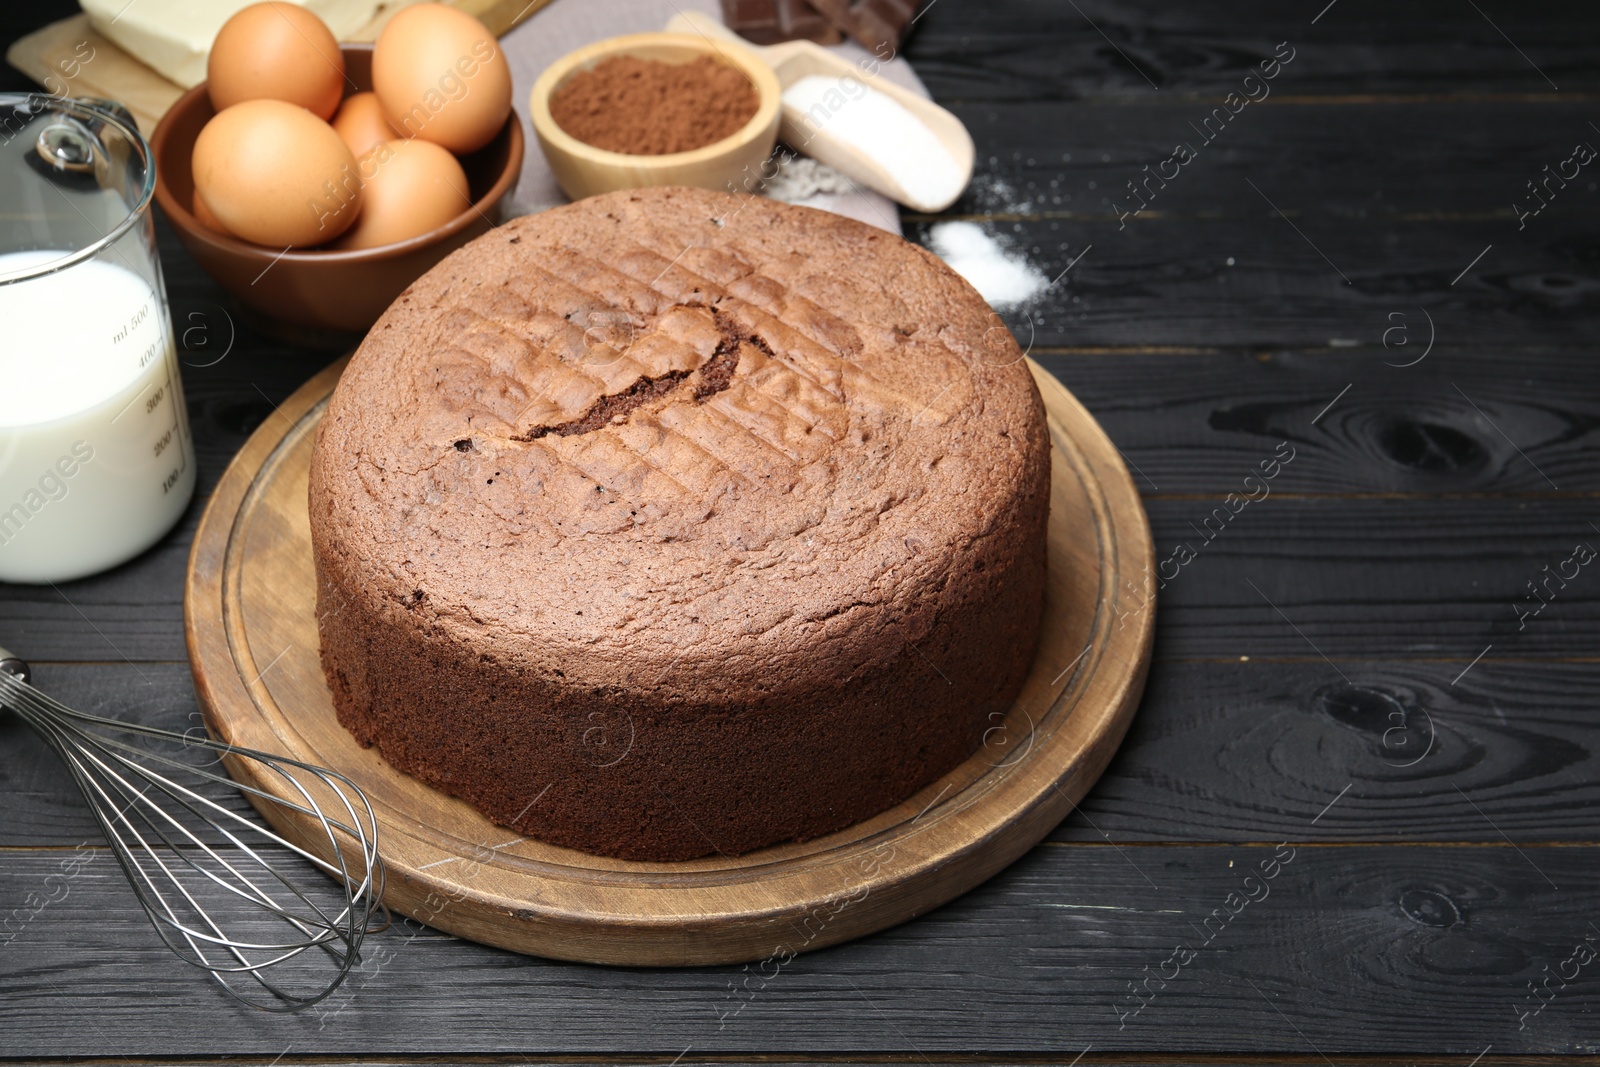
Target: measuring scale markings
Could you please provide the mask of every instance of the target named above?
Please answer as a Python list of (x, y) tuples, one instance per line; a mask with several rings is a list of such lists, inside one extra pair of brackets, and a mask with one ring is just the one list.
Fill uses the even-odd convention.
[[(153, 456), (160, 458), (176, 441), (178, 448), (178, 462), (162, 480), (162, 493), (167, 494), (177, 485), (188, 468), (191, 447), (185, 436), (186, 426), (174, 397), (181, 397), (181, 386), (175, 372), (176, 349), (171, 336), (165, 336), (165, 357), (162, 361), (165, 377), (159, 384), (152, 380), (145, 380), (136, 394), (110, 422), (115, 425), (142, 401), (145, 417), (158, 416), (164, 410), (170, 413), (170, 422), (152, 447)], [(155, 340), (141, 352), (139, 364), (142, 369), (162, 354), (160, 342)], [(149, 304), (144, 304), (131, 325), (137, 325), (149, 310)], [(125, 331), (113, 339), (118, 343), (127, 336)]]

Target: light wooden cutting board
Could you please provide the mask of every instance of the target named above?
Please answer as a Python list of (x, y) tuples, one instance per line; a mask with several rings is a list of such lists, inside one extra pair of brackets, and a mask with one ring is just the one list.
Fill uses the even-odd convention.
[[(1139, 495), (1115, 448), (1087, 410), (1048, 371), (1029, 363), (1043, 400), (1052, 453), (1044, 623), (1033, 669), (1009, 713), (993, 722), (970, 759), (901, 804), (844, 830), (807, 841), (675, 863), (636, 862), (589, 855), (499, 829), (471, 806), (396, 770), (340, 724), (320, 664), (307, 484), (315, 431), (343, 365), (341, 360), (294, 393), (236, 455), (211, 496), (193, 542), (185, 596), (185, 628), (198, 699), (213, 738), (334, 769), (358, 786), (370, 802), (387, 879), (383, 902), (393, 911), (460, 937), (543, 957), (625, 966), (701, 966), (781, 958), (859, 937), (928, 912), (987, 879), (1030, 849), (1075, 807), (1108, 764), (1135, 713), (1152, 653), (1157, 582), (1153, 544)], [(255, 790), (258, 810), (283, 836), (333, 863), (327, 837), (291, 785), (253, 760), (228, 760), (228, 771)]]
[[(76, 97), (105, 97), (121, 101), (135, 115), (142, 133), (148, 137), (161, 117), (185, 90), (128, 54), (92, 28), (87, 15), (81, 14), (49, 25), (13, 43), (5, 55), (11, 65), (39, 83), (46, 91)], [(473, 14), (499, 37), (551, 1), (547, 0), (446, 0), (452, 6)], [(372, 41), (395, 12), (420, 0), (389, 0), (369, 23), (348, 39), (356, 41)], [(82, 57), (92, 54), (93, 58), (85, 63)]]

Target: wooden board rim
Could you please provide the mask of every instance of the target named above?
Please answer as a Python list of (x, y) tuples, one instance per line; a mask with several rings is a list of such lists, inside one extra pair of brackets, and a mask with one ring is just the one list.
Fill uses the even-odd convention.
[[(1042, 742), (1027, 709), (1015, 708), (1003, 725), (1008, 731), (1027, 718), (1029, 747), (1013, 762), (982, 763), (984, 751), (900, 806), (845, 831), (803, 844), (777, 846), (731, 860), (720, 857), (680, 864), (626, 863), (520, 840), (465, 879), (452, 877), (464, 838), (389, 811), (376, 801), (389, 880), (385, 900), (392, 909), (472, 940), (553, 958), (623, 965), (694, 965), (757, 960), (783, 949), (796, 925), (824, 908), (837, 907), (797, 951), (809, 951), (895, 925), (952, 899), (997, 873), (1043, 838), (1092, 786), (1122, 739), (1142, 691), (1153, 639), (1154, 552), (1148, 524), (1131, 478), (1101, 428), (1057, 380), (1029, 361), (1046, 404), (1056, 466), (1070, 474), (1090, 506), (1098, 569), (1089, 641), (1061, 673), (1065, 682), (1037, 718), (1051, 725)], [(305, 442), (344, 364), (341, 360), (311, 379), (258, 428), (227, 469), (207, 505), (194, 541), (185, 598), (185, 627), (197, 692), (208, 728), (218, 738), (280, 751), (316, 763), (318, 755), (280, 712), (265, 745), (250, 737), (277, 706), (242, 629), (241, 580), (248, 566), (238, 534), (274, 481), (275, 473)], [(375, 755), (373, 773), (404, 780), (424, 811), (432, 804), (458, 823), (490, 824), (455, 800), (394, 772)], [(315, 839), (274, 805), (260, 804), (263, 814), (284, 835), (310, 846)], [(843, 871), (886, 847), (902, 864), (850, 878)], [(236, 761), (229, 768), (261, 789), (272, 784)], [(1081, 734), (1071, 752), (1056, 752), (1061, 740)], [(448, 900), (442, 911), (424, 904)]]

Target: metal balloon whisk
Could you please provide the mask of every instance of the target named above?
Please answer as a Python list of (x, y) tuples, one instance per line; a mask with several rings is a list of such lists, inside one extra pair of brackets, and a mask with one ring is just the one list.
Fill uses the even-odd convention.
[[(161, 938), (181, 959), (210, 973), (230, 994), (254, 1007), (279, 1013), (300, 1010), (329, 996), (360, 961), (359, 949), (381, 904), (383, 877), (373, 810), (363, 793), (342, 774), (288, 758), (74, 711), (31, 686), (28, 664), (0, 648), (0, 704), (14, 711), (62, 757), (86, 798), (118, 862)], [(305, 846), (269, 830), (225, 793), (202, 794), (183, 782), (220, 784), (284, 811), (306, 828)], [(195, 764), (200, 752), (255, 763), (273, 773), (261, 780), (283, 785), (287, 799)], [(308, 861), (332, 880), (310, 873), (295, 857)]]

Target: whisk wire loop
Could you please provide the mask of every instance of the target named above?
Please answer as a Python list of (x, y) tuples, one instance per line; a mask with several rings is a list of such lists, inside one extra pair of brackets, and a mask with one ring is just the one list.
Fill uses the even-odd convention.
[[(235, 998), (265, 1011), (286, 1012), (307, 1008), (331, 995), (360, 961), (360, 947), (381, 905), (385, 876), (377, 848), (376, 816), (365, 794), (345, 775), (288, 757), (76, 711), (34, 688), (26, 679), (26, 665), (7, 654), (0, 666), (0, 704), (18, 714), (63, 760), (90, 807), (118, 863), (163, 942), (183, 960), (206, 971)], [(129, 738), (218, 752), (227, 761), (251, 761), (275, 775), (264, 779), (283, 787), (280, 792), (216, 774)], [(317, 845), (300, 844), (181, 782), (180, 777), (226, 786), (251, 798), (258, 808), (273, 808)], [(297, 856), (332, 878), (334, 888), (292, 878), (286, 856)], [(292, 981), (280, 981), (277, 974), (314, 948), (331, 968), (294, 964)]]

